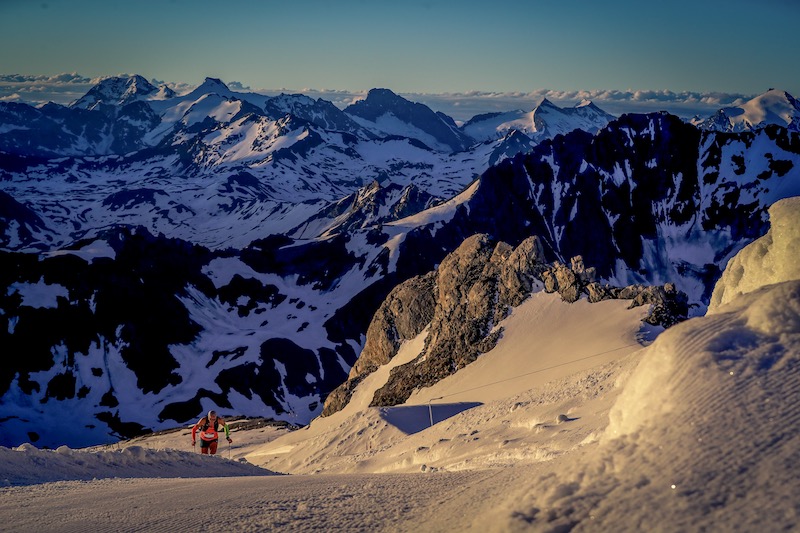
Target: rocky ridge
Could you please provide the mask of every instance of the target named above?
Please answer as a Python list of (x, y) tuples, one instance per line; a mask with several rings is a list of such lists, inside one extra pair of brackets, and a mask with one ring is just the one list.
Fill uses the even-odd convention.
[(559, 293), (564, 301), (572, 303), (585, 295), (591, 303), (613, 298), (631, 300), (631, 306), (652, 305), (644, 322), (667, 328), (686, 318), (688, 313), (688, 298), (671, 283), (660, 286), (633, 285), (622, 288), (597, 283), (594, 268), (586, 268), (580, 256), (573, 257), (570, 266), (557, 262), (547, 264), (541, 240), (536, 236), (527, 238), (515, 248), (504, 242), (497, 242), (486, 234), (477, 234), (468, 238), (433, 271), (400, 284), (392, 291), (377, 311), (368, 328), (364, 349), (349, 373), (348, 380), (327, 396), (322, 415), (327, 416), (341, 410), (348, 402), (356, 386), (367, 376), (396, 355), (403, 341), (412, 339), (428, 328), (424, 349), (416, 359), (392, 370), (387, 384), (375, 393), (371, 406), (390, 406), (403, 403), (415, 389), (432, 385), (476, 360), (480, 355), (492, 349), (502, 334), (502, 328), (497, 325), (533, 292), (540, 290), (550, 293)]

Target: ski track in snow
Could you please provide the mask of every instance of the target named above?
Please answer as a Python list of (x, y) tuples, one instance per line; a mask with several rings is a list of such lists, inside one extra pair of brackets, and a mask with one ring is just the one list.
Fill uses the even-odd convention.
[[(497, 478), (514, 479), (514, 471), (484, 471), (451, 473), (431, 476), (404, 474), (380, 475), (376, 474), (235, 478), (163, 479), (112, 479), (83, 482), (59, 482), (27, 488), (8, 488), (0, 491), (0, 513), (17, 532), (66, 531), (197, 531), (208, 527), (212, 523), (226, 531), (319, 530), (367, 531), (418, 531), (422, 523), (427, 531), (459, 530), (469, 527), (468, 515), (448, 512), (454, 522), (445, 524), (435, 520), (436, 514), (468, 499), (480, 508), (487, 508), (492, 500), (487, 498), (486, 483), (497, 484)], [(495, 491), (494, 498), (503, 496)]]

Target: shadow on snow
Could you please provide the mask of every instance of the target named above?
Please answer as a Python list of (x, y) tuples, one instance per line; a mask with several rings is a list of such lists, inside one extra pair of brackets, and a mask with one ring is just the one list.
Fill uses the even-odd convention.
[(437, 423), (447, 419), (469, 409), (482, 405), (482, 403), (472, 402), (457, 403), (385, 407), (380, 409), (381, 417), (387, 422), (409, 435), (419, 432)]

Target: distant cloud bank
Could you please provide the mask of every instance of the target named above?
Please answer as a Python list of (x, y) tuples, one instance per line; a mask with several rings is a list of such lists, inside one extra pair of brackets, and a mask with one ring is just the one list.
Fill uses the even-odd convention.
[[(532, 109), (545, 98), (560, 106), (571, 106), (589, 99), (608, 112), (617, 115), (629, 112), (648, 112), (665, 110), (683, 117), (710, 114), (723, 107), (741, 104), (756, 95), (720, 92), (701, 92), (661, 90), (600, 90), (562, 91), (546, 89), (539, 89), (528, 92), (495, 92), (473, 91), (453, 93), (397, 93), (407, 99), (423, 103), (458, 120), (465, 121), (478, 114), (519, 109), (527, 111)], [(108, 77), (89, 78), (76, 73), (64, 73), (52, 76), (9, 74), (0, 74), (0, 102), (17, 101), (37, 105), (50, 101), (62, 104), (68, 104), (84, 95), (92, 86)], [(225, 81), (231, 90), (244, 92), (251, 91), (269, 95), (284, 93), (302, 93), (314, 98), (323, 98), (342, 108), (366, 97), (367, 91), (353, 91), (303, 88), (298, 90), (280, 89), (253, 89), (239, 81)], [(192, 90), (196, 85), (151, 79), (155, 85), (166, 85), (180, 94)]]

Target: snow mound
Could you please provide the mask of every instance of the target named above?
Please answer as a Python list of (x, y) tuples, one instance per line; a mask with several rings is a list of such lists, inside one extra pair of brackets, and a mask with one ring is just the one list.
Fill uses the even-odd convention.
[(765, 236), (752, 243), (730, 260), (720, 280), (715, 287), (709, 307), (709, 313), (716, 313), (719, 307), (733, 300), (736, 296), (747, 293), (766, 285), (784, 281), (800, 279), (800, 224), (797, 219), (800, 212), (800, 197), (793, 197), (776, 202), (769, 208), (771, 228)]
[(771, 210), (772, 228), (768, 236), (746, 247), (733, 259), (716, 289), (717, 305), (707, 316), (693, 319), (668, 329), (645, 351), (609, 414), (609, 423), (596, 452), (564, 468), (557, 476), (543, 477), (527, 495), (528, 501), (512, 515), (512, 522), (533, 523), (554, 530), (582, 523), (594, 530), (618, 529), (624, 523), (632, 530), (789, 530), (797, 527), (796, 498), (800, 485), (797, 468), (800, 452), (800, 281), (796, 263), (797, 237), (800, 233), (800, 203), (794, 199), (777, 203)]
[(170, 449), (156, 450), (136, 446), (110, 451), (94, 451), (74, 450), (63, 445), (55, 450), (41, 450), (30, 444), (24, 444), (15, 448), (0, 447), (0, 486), (27, 485), (66, 480), (88, 480), (104, 478), (167, 478), (178, 477), (187, 478), (274, 475), (270, 471), (242, 462), (228, 460), (218, 456), (210, 456)]
[[(389, 408), (368, 407), (376, 391), (386, 383), (393, 369), (416, 358), (425, 345), (428, 330), (403, 344), (396, 356), (358, 384), (346, 408), (328, 417), (315, 419), (310, 426), (266, 442), (244, 455), (250, 462), (275, 471), (293, 474), (403, 473), (478, 469), (538, 463), (578, 446), (598, 429), (597, 411), (606, 414), (615, 395), (617, 375), (623, 359), (639, 351), (646, 333), (642, 329), (643, 307), (628, 309), (628, 301), (614, 300), (592, 303), (584, 299), (571, 304), (562, 301), (559, 295), (536, 292), (502, 321), (503, 333), (496, 347), (480, 356), (478, 360), (431, 387), (418, 390), (404, 404)], [(558, 424), (559, 414), (569, 418), (568, 430)]]

